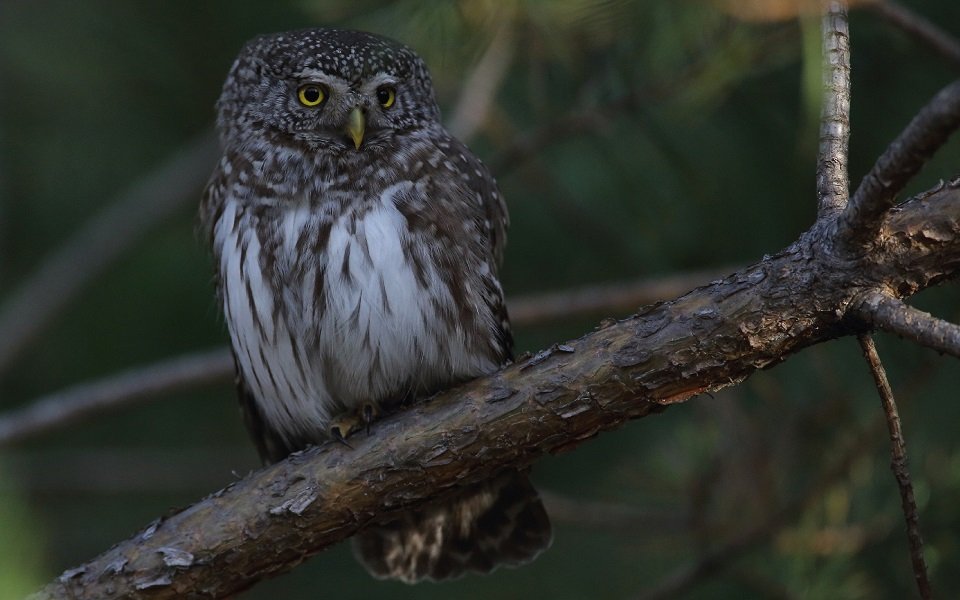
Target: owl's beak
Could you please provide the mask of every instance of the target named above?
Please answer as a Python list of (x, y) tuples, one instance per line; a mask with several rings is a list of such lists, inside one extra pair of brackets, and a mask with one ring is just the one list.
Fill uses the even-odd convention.
[(363, 112), (360, 107), (354, 107), (349, 114), (346, 128), (346, 132), (353, 141), (358, 151), (362, 143), (365, 131), (365, 117)]

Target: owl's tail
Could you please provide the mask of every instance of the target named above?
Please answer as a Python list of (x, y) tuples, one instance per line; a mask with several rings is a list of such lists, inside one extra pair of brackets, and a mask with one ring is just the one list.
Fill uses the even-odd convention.
[(442, 503), (406, 513), (398, 520), (366, 529), (354, 538), (354, 553), (371, 574), (379, 578), (398, 579), (407, 583), (415, 583), (426, 579), (439, 580), (456, 578), (468, 572), (488, 573), (500, 565), (519, 566), (532, 560), (550, 545), (552, 538), (550, 522), (537, 492), (524, 473), (510, 471), (484, 483), (466, 488), (451, 499), (445, 499)]

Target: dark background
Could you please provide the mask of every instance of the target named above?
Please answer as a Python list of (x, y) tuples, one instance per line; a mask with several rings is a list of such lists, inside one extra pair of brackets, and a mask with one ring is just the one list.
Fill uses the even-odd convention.
[[(0, 1), (0, 310), (52, 251), (133, 185), (209, 128), (222, 81), (241, 43), (255, 34), (322, 24), (365, 29), (400, 39), (421, 53), (431, 67), (444, 115), (453, 116), (466, 81), (498, 32), (509, 61), (501, 77), (492, 77), (489, 109), (466, 142), (493, 167), (510, 206), (512, 224), (503, 280), (509, 299), (537, 292), (747, 264), (792, 242), (814, 219), (820, 51), (819, 19), (787, 15), (740, 19), (715, 2), (482, 1), (434, 2), (358, 0), (260, 2)], [(370, 580), (343, 544), (248, 592), (248, 598), (634, 598), (711, 550), (760, 529), (742, 553), (723, 552), (723, 573), (701, 579), (685, 598), (903, 598), (914, 594), (902, 517), (876, 392), (855, 340), (847, 338), (813, 348), (714, 397), (703, 396), (537, 464), (533, 478), (554, 508), (555, 542), (532, 566), (443, 585), (407, 586)], [(188, 505), (258, 466), (227, 382), (164, 395), (151, 403), (111, 411), (0, 450), (0, 598), (16, 597), (93, 556), (174, 508)], [(199, 185), (191, 200), (151, 227), (23, 348), (0, 375), (0, 414), (73, 384), (226, 342), (226, 334), (213, 297), (209, 259), (193, 228)], [(957, 362), (888, 335), (877, 338), (902, 410), (930, 572), (941, 593), (960, 587), (960, 454)], [(872, 13), (852, 12), (853, 77), (851, 179), (856, 184), (881, 151), (934, 92), (957, 76), (959, 68)], [(623, 312), (578, 317), (516, 329), (517, 349), (532, 351), (588, 332), (601, 319)], [(960, 144), (954, 140), (918, 177), (911, 194), (960, 174)], [(917, 296), (913, 304), (956, 323), (960, 318), (960, 290), (950, 284)], [(956, 0), (915, 1), (905, 3), (958, 36)], [(540, 139), (533, 152), (513, 154), (517, 142)], [(800, 503), (782, 522), (769, 522), (770, 514)]]

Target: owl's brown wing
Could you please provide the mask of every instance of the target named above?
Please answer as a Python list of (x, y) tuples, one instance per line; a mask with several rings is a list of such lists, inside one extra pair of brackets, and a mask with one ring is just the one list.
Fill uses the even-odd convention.
[(498, 272), (503, 262), (509, 224), (509, 215), (504, 198), (494, 178), (486, 166), (463, 144), (457, 140), (451, 138), (452, 153), (456, 152), (459, 157), (465, 157), (467, 178), (465, 184), (479, 197), (482, 209), (479, 215), (479, 225), (489, 246), (490, 259), (488, 261), (491, 276), (484, 281), (486, 296), (493, 312), (499, 321), (500, 346), (504, 350), (500, 359), (501, 365), (513, 361), (513, 337), (508, 313), (498, 276)]
[[(460, 168), (463, 174), (463, 182), (470, 190), (479, 195), (485, 236), (490, 242), (491, 253), (494, 259), (494, 273), (502, 264), (506, 242), (506, 235), (509, 224), (509, 216), (506, 204), (495, 179), (484, 163), (480, 160), (462, 143), (454, 138), (449, 138), (449, 149), (445, 152), (450, 160), (461, 159), (466, 163)], [(450, 181), (455, 185), (460, 185), (458, 181)], [(474, 199), (470, 198), (472, 204)]]
[(487, 264), (488, 270), (482, 281), (484, 301), (500, 324), (496, 332), (500, 353), (497, 358), (502, 366), (513, 359), (513, 337), (503, 292), (498, 275), (503, 259), (509, 224), (509, 215), (505, 201), (494, 178), (486, 166), (461, 142), (449, 136), (440, 146), (449, 163), (457, 166), (460, 176), (435, 178), (432, 192), (433, 197), (450, 198), (459, 194), (464, 198), (460, 205), (472, 211), (473, 231), (462, 232), (467, 237), (477, 236), (482, 242), (477, 259)]

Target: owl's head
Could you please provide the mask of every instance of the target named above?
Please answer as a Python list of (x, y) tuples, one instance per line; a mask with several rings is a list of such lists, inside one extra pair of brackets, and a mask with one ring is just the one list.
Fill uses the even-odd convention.
[(390, 39), (359, 31), (318, 28), (281, 33), (257, 37), (246, 44), (231, 68), (218, 103), (218, 123), (224, 146), (244, 145), (263, 137), (295, 140), (316, 148), (328, 148), (338, 151), (359, 151), (384, 144), (394, 136), (438, 124), (439, 115), (428, 70), (422, 60), (409, 48)]

